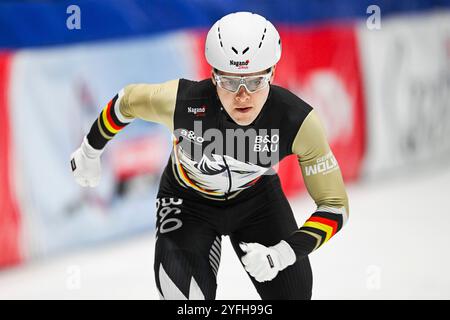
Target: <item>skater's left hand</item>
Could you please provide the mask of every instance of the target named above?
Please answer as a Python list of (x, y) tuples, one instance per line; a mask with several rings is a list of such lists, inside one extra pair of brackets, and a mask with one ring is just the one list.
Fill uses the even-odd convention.
[(296, 259), (295, 253), (289, 244), (283, 240), (276, 245), (269, 247), (267, 247), (258, 243), (241, 243), (240, 246), (242, 250), (246, 253), (241, 259), (247, 272), (259, 282), (269, 281), (275, 278), (278, 272), (295, 263)]

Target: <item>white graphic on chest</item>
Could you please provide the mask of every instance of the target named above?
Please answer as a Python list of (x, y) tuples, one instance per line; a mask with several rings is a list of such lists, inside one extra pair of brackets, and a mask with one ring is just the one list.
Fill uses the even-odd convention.
[(195, 184), (199, 189), (221, 192), (228, 192), (247, 188), (254, 184), (261, 175), (274, 174), (272, 167), (278, 164), (280, 157), (279, 152), (280, 134), (278, 129), (259, 129), (249, 128), (245, 130), (241, 128), (220, 130), (215, 127), (202, 131), (202, 121), (194, 121), (194, 130), (183, 128), (173, 131), (176, 141), (174, 151), (176, 164), (182, 165), (178, 168), (181, 178), (189, 185)]

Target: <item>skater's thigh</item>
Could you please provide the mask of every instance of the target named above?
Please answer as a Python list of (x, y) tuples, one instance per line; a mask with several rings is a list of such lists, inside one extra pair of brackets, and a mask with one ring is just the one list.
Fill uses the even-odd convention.
[(157, 201), (157, 226), (154, 270), (158, 289), (163, 299), (214, 299), (216, 290), (216, 276), (220, 260), (220, 237), (214, 229), (212, 224), (202, 218), (203, 212), (199, 213), (198, 210), (208, 210), (189, 200), (176, 197), (159, 197)]

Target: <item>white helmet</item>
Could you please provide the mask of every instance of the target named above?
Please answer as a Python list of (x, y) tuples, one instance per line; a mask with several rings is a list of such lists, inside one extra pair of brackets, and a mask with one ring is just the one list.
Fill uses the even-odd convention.
[(205, 47), (205, 55), (208, 62), (212, 67), (221, 71), (233, 73), (250, 73), (262, 71), (275, 65), (279, 60), (281, 56), (281, 41), (278, 33), (273, 24), (260, 15), (248, 12), (237, 12), (225, 16), (215, 23), (209, 31), (207, 35)]

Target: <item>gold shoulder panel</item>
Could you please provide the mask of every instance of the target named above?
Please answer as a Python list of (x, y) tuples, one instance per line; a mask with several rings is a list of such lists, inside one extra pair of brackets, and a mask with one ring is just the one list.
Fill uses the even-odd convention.
[(124, 88), (124, 95), (120, 102), (120, 112), (127, 118), (139, 118), (148, 121), (159, 123), (165, 125), (172, 132), (174, 127), (173, 120), (175, 109), (179, 79), (159, 84), (133, 84), (129, 85)]

